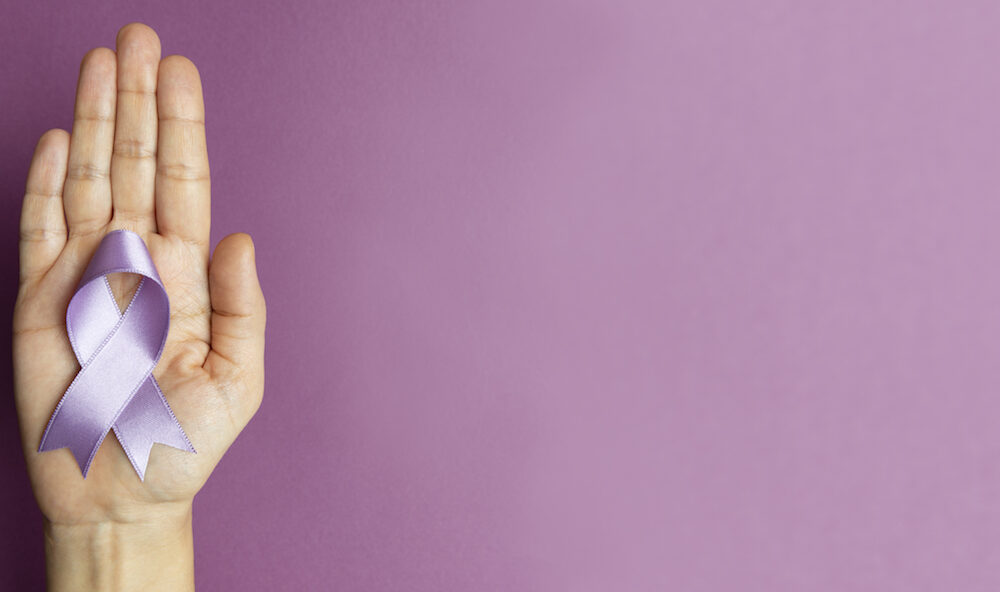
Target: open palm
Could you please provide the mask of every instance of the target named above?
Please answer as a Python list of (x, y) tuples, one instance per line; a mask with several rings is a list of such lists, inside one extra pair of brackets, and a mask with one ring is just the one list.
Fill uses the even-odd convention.
[[(161, 60), (160, 41), (151, 28), (133, 23), (119, 31), (115, 51), (100, 47), (85, 55), (80, 72), (72, 134), (56, 129), (42, 135), (30, 167), (21, 219), (19, 291), (14, 316), (15, 393), (23, 445), (34, 492), (45, 517), (54, 524), (139, 520), (152, 506), (189, 503), (232, 442), (257, 410), (262, 396), (265, 304), (257, 279), (252, 241), (246, 234), (231, 235), (222, 240), (209, 260), (210, 188), (201, 85), (197, 69), (188, 59), (173, 55)], [(39, 441), (53, 410), (80, 367), (74, 355), (65, 328), (66, 309), (84, 269), (104, 235), (113, 229), (131, 229), (145, 240), (170, 299), (170, 329), (163, 354), (153, 374), (198, 454), (156, 444), (151, 454), (144, 481), (139, 479), (113, 434), (103, 441), (85, 480), (68, 448), (38, 454)], [(120, 304), (127, 302), (138, 281), (131, 275), (111, 277), (113, 291)]]

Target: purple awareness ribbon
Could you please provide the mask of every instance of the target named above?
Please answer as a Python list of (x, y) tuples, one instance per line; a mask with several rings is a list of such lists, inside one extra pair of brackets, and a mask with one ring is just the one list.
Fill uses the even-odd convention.
[[(153, 442), (158, 442), (194, 453), (194, 449), (169, 406), (152, 374), (165, 345), (170, 319), (169, 299), (141, 236), (126, 230), (115, 230), (106, 235), (93, 256), (67, 309), (66, 326), (70, 341), (81, 368), (59, 402), (42, 437), (38, 452), (69, 447), (85, 478), (95, 455), (108, 432), (112, 429), (138, 475), (143, 480)], [(121, 313), (106, 276), (115, 272), (135, 273), (142, 278), (126, 310)]]

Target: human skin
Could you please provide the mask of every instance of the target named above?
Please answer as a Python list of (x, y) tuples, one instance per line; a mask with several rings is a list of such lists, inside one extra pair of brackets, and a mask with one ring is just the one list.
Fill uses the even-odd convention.
[[(29, 170), (20, 223), (20, 277), (13, 323), (13, 350), (15, 395), (23, 448), (34, 494), (43, 515), (49, 590), (193, 590), (192, 501), (220, 459), (260, 406), (263, 389), (265, 303), (256, 272), (254, 245), (246, 233), (224, 237), (210, 257), (210, 187), (201, 81), (193, 62), (176, 54), (162, 59), (160, 41), (153, 29), (134, 22), (119, 30), (114, 50), (99, 47), (87, 53), (81, 65), (72, 130), (51, 129), (39, 139)], [(107, 231), (129, 228), (144, 238), (170, 299), (170, 330), (161, 358), (153, 374), (197, 454), (155, 444), (142, 482), (112, 433), (102, 442), (85, 479), (68, 448), (37, 453), (43, 431), (60, 398), (79, 369), (64, 326), (67, 305), (90, 258)], [(121, 306), (126, 303), (139, 280), (133, 275), (112, 276), (112, 289)]]

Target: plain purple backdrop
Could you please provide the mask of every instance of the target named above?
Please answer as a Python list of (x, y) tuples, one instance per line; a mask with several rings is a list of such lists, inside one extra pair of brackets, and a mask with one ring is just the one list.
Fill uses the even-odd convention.
[[(141, 20), (159, 31), (165, 52), (192, 57), (203, 75), (213, 186), (213, 240), (239, 230), (253, 234), (269, 311), (266, 393), (260, 410), (195, 501), (197, 581), (204, 590), (608, 591), (996, 590), (1000, 584), (1000, 6), (991, 1), (679, 2), (514, 0), (502, 2), (137, 2), (87, 0), (55, 6), (4, 1), (0, 22), (0, 300), (9, 309), (15, 296), (17, 217), (28, 162), (37, 136), (50, 127), (70, 128), (78, 61), (91, 46), (111, 44), (120, 25)], [(42, 589), (44, 562), (40, 521), (25, 475), (11, 397), (0, 405), (0, 582), (10, 590)]]

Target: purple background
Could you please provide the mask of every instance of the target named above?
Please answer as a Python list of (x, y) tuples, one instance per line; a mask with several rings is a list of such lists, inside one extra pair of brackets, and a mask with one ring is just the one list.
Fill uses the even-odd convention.
[[(267, 386), (263, 406), (196, 500), (197, 578), (204, 590), (609, 591), (996, 590), (1000, 585), (1000, 6), (991, 1), (673, 2), (196, 2), (85, 1), (44, 9), (4, 0), (0, 25), (0, 298), (9, 310), (16, 290), (16, 216), (33, 143), (47, 127), (70, 127), (78, 61), (90, 46), (112, 44), (117, 27), (137, 19), (159, 30), (165, 52), (191, 56), (203, 74), (213, 181), (213, 239), (238, 230), (253, 233), (269, 308)], [(39, 589), (43, 580), (42, 537), (18, 445), (11, 397), (0, 405), (0, 579), (11, 590)]]

